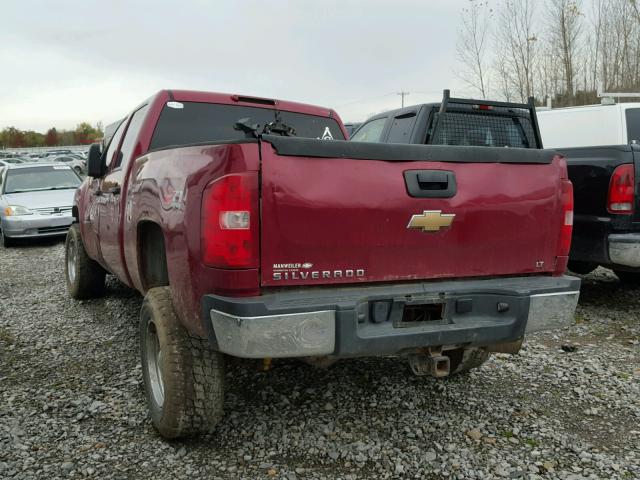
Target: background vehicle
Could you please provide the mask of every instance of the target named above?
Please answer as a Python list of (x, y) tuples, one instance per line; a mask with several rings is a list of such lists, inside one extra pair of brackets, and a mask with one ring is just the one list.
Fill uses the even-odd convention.
[(588, 273), (600, 265), (611, 268), (623, 282), (640, 283), (640, 201), (638, 197), (640, 177), (640, 103), (621, 104), (563, 108), (539, 111), (538, 116), (545, 145), (556, 149), (567, 158), (570, 178), (574, 186), (575, 204), (574, 230), (572, 243), (570, 269), (578, 273)]
[(449, 90), (445, 90), (442, 102), (415, 105), (378, 114), (366, 120), (350, 137), (350, 141), (359, 142), (447, 145), (530, 148), (542, 148), (535, 112), (533, 97), (527, 104), (451, 98)]
[(71, 213), (74, 192), (81, 182), (77, 174), (68, 165), (50, 164), (37, 165), (31, 164), (5, 166), (0, 172), (0, 236), (5, 247), (10, 247), (15, 243), (16, 239), (65, 235), (73, 220)]
[(393, 354), (405, 355), (415, 373), (442, 376), (480, 366), (492, 351), (517, 352), (526, 331), (563, 326), (572, 320), (581, 281), (564, 275), (571, 234), (572, 197), (564, 160), (551, 151), (411, 145), (387, 145), (325, 140), (321, 138), (345, 139), (345, 132), (336, 113), (328, 109), (275, 100), (234, 95), (183, 91), (162, 91), (137, 107), (115, 130), (104, 154), (96, 144), (89, 153), (88, 177), (77, 192), (72, 211), (76, 222), (67, 235), (66, 280), (70, 296), (81, 299), (101, 294), (106, 270), (145, 295), (140, 322), (140, 343), (146, 396), (154, 426), (167, 438), (210, 432), (222, 416), (224, 354), (247, 358), (298, 357), (325, 364), (340, 358)]
[(570, 148), (596, 146), (640, 144), (640, 103), (619, 103), (617, 104), (607, 104), (548, 109), (539, 109), (537, 113), (545, 146), (552, 148)]
[(5, 166), (25, 163), (25, 160), (15, 157), (12, 157), (8, 158), (0, 159), (0, 164), (1, 166)]
[(46, 158), (46, 161), (54, 162), (59, 163), (64, 163), (68, 165), (73, 168), (76, 173), (80, 175), (84, 173), (86, 168), (86, 162), (70, 155), (64, 155), (62, 156), (51, 156)]
[(352, 136), (350, 135), (362, 124), (358, 122), (355, 123), (348, 123), (344, 124), (344, 127), (347, 132), (348, 136)]

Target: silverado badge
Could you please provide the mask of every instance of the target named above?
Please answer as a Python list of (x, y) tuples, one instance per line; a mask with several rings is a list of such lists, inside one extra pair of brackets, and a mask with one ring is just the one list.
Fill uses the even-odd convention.
[(420, 229), (424, 232), (436, 232), (443, 228), (450, 227), (456, 214), (443, 214), (441, 210), (433, 210), (431, 211), (425, 211), (421, 214), (417, 214), (412, 216), (407, 226), (408, 229)]

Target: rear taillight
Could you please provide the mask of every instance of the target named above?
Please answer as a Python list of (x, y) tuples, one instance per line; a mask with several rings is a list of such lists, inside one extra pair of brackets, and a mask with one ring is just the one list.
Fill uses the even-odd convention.
[(634, 209), (635, 185), (634, 164), (625, 164), (617, 167), (614, 171), (610, 181), (607, 208), (609, 213), (626, 214), (633, 213)]
[(257, 268), (259, 259), (259, 232), (258, 179), (257, 171), (228, 175), (211, 182), (206, 188), (203, 195), (201, 219), (201, 246), (203, 262), (208, 266), (226, 268)]
[(574, 204), (572, 183), (568, 180), (562, 180), (562, 217), (561, 232), (557, 252), (557, 256), (561, 257), (565, 257), (569, 255), (571, 243), (573, 223)]

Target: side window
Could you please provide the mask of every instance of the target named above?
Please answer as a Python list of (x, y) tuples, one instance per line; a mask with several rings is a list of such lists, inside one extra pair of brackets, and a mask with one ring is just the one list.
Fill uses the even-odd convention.
[(124, 129), (126, 125), (126, 121), (123, 121), (119, 126), (116, 131), (111, 138), (110, 142), (105, 155), (106, 163), (107, 165), (111, 165), (113, 158), (115, 152), (120, 142)]
[(379, 118), (369, 122), (365, 124), (351, 137), (350, 141), (373, 142), (381, 142), (381, 137), (387, 118)]
[(136, 111), (133, 115), (129, 123), (129, 125), (126, 131), (123, 143), (117, 158), (114, 160), (113, 169), (117, 169), (121, 166), (123, 159), (129, 159), (134, 149), (136, 141), (146, 113), (148, 106), (146, 105)]
[(410, 143), (411, 134), (416, 118), (416, 112), (409, 112), (396, 117), (393, 120), (389, 132), (387, 143)]
[(640, 144), (640, 108), (632, 108), (630, 109), (626, 109), (625, 113), (626, 117), (627, 131), (628, 143), (634, 143)]

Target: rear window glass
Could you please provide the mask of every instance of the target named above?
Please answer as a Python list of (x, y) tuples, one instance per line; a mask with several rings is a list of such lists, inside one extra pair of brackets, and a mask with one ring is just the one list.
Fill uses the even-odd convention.
[(635, 108), (631, 109), (627, 109), (625, 113), (626, 114), (627, 130), (628, 142), (640, 144), (640, 108)]
[(496, 108), (492, 111), (458, 110), (435, 114), (429, 138), (426, 143), (440, 145), (453, 145), (476, 146), (528, 148), (538, 148), (533, 127), (529, 116)]
[[(174, 146), (211, 142), (240, 140), (246, 138), (245, 133), (234, 129), (235, 123), (242, 119), (249, 118), (251, 124), (259, 124), (261, 129), (265, 125), (275, 120), (276, 111), (271, 109), (233, 105), (190, 102), (170, 102), (174, 107), (165, 105), (157, 124), (150, 145), (150, 149), (156, 149)], [(287, 125), (295, 129), (296, 137), (344, 140), (344, 136), (337, 122), (331, 118), (284, 111), (280, 111), (280, 120)]]
[(47, 166), (28, 168), (18, 168), (8, 170), (5, 181), (4, 192), (5, 194), (35, 191), (53, 190), (64, 189), (75, 189), (80, 185), (81, 181), (77, 174), (70, 167), (65, 165), (59, 166)]

